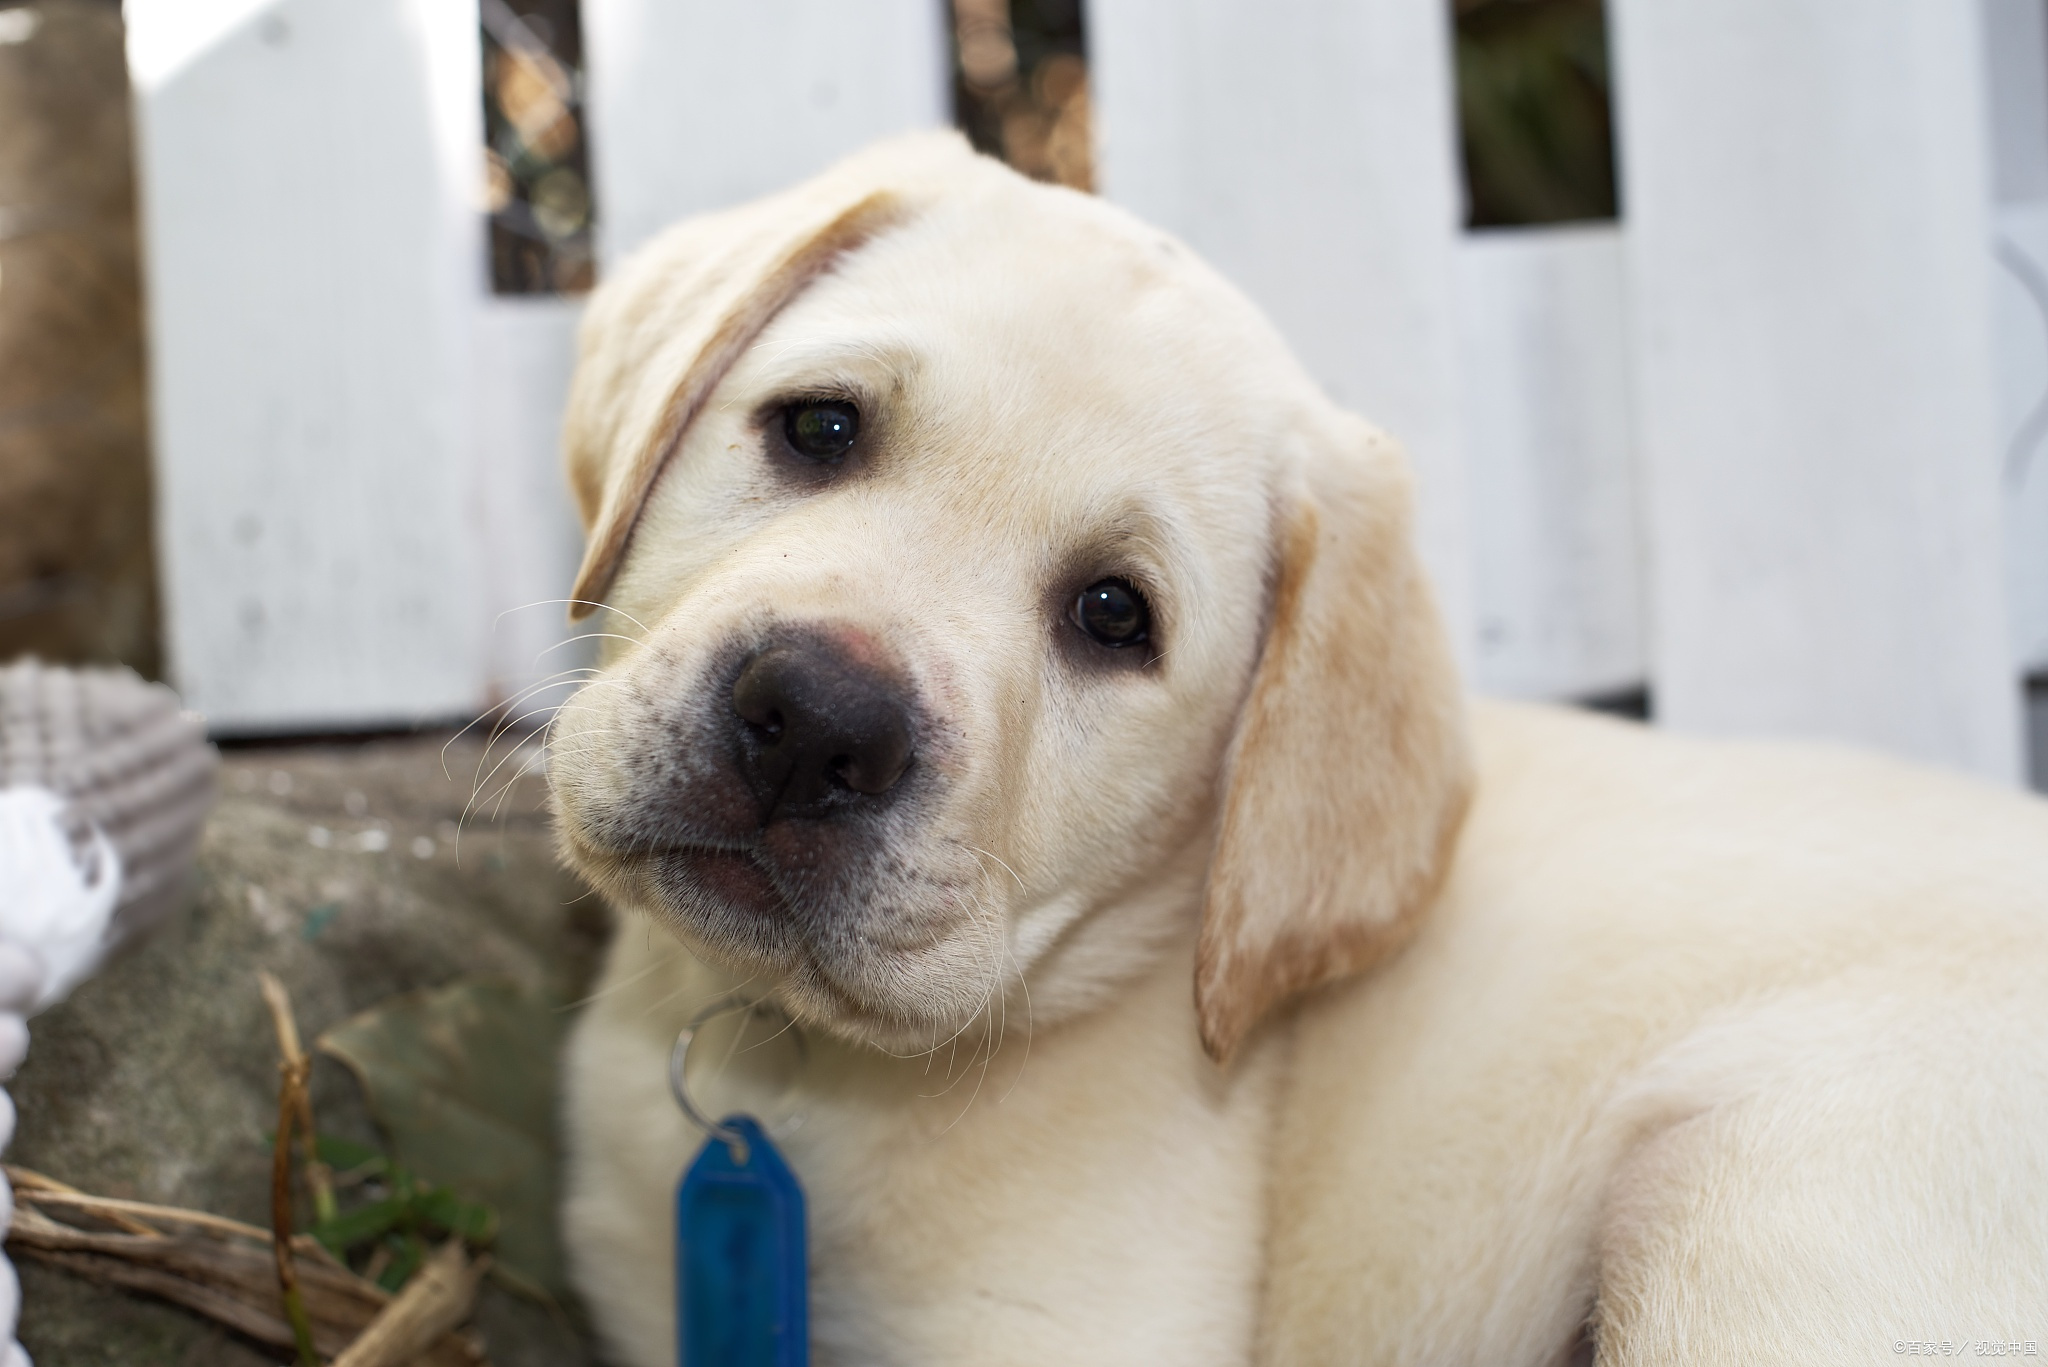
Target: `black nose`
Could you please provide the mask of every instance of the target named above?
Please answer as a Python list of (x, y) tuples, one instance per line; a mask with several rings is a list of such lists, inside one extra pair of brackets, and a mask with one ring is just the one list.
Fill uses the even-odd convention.
[(888, 792), (899, 780), (912, 759), (911, 725), (901, 688), (874, 669), (858, 663), (826, 641), (774, 643), (745, 663), (733, 687), (733, 708), (742, 724), (741, 767), (767, 821), (778, 815), (821, 815)]

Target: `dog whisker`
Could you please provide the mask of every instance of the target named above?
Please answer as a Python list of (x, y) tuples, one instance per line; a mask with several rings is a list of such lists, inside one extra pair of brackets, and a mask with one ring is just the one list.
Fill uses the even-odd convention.
[(647, 628), (622, 610), (606, 604), (568, 598), (550, 598), (533, 601), (503, 610), (494, 617), (492, 627), (494, 632), (506, 616), (544, 606), (559, 605), (584, 605), (616, 613), (640, 628), (645, 633)]
[(970, 851), (978, 856), (983, 856), (994, 861), (1015, 880), (1020, 890), (1026, 890), (1026, 886), (1020, 876), (1002, 859), (991, 852), (972, 846), (966, 846)]
[[(979, 1020), (983, 1026), (983, 1039), (967, 1062), (971, 1070), (977, 1057), (982, 1061), (974, 1093), (969, 1099), (968, 1108), (978, 1094), (986, 1074), (1001, 1046), (1006, 1027), (1006, 1003), (1000, 994), (1002, 980), (1000, 955), (1004, 952), (999, 932), (991, 939), (998, 956), (982, 1003), (949, 1038), (947, 1085), (935, 1093), (920, 1094), (928, 1098), (946, 1095), (966, 1074), (965, 1070), (955, 1077), (958, 1040)], [(975, 897), (971, 903), (973, 910), (999, 926), (997, 914)], [(967, 1113), (964, 1109), (945, 1129), (949, 1130)]]
[(544, 756), (537, 756), (528, 761), (498, 788), (495, 795), (496, 801), (492, 811), (492, 820), (496, 821), (502, 818), (504, 806), (509, 799), (511, 791), (521, 779), (532, 776), (537, 771), (535, 765), (544, 763)]
[(987, 1051), (976, 1077), (975, 1086), (958, 1114), (939, 1132), (941, 1136), (951, 1131), (969, 1113), (983, 1086), (999, 1045), (992, 1035), (995, 1025), (994, 1016), (985, 1015), (983, 1046)]
[[(504, 766), (518, 756), (533, 738), (529, 735), (521, 739), (486, 775), (481, 773), (483, 764), (489, 761), (490, 749), (486, 749), (483, 758), (479, 760), (479, 777), (473, 781), (472, 792), (456, 822), (457, 832), (455, 846), (457, 864), (460, 868), (461, 848), (461, 837), (471, 816), (477, 809), (480, 801), (489, 802), (489, 798), (483, 796), (483, 790)], [(507, 784), (527, 775), (523, 771), (514, 775)]]
[[(997, 961), (991, 968), (992, 992), (1001, 991), (1006, 978), (1004, 967), (1005, 960), (1015, 969), (1017, 983), (1024, 994), (1027, 1013), (1025, 1058), (1003, 1099), (1014, 1089), (1028, 1063), (1031, 1045), (1035, 1032), (1035, 1020), (1028, 987), (1021, 964), (1016, 961), (1007, 937), (1003, 935), (1000, 916), (983, 905), (978, 896), (974, 901), (976, 912), (986, 912), (994, 928), (993, 940), (997, 953)], [(992, 853), (973, 846), (966, 846), (972, 853), (995, 861), (1023, 888), (1023, 881), (1007, 863)], [(1003, 1014), (1003, 1038), (1007, 1039), (1007, 993), (1003, 992), (998, 1002)]]
[(556, 1014), (564, 1014), (580, 1009), (628, 988), (657, 972), (672, 966), (674, 962), (672, 958), (656, 960), (646, 965), (625, 979), (608, 985), (580, 999), (556, 1008)]
[(569, 637), (537, 652), (537, 656), (544, 656), (557, 650), (586, 641), (608, 639), (621, 641), (635, 645), (644, 644), (644, 638), (635, 638), (612, 632), (586, 632)]
[[(444, 777), (453, 780), (447, 766), (448, 750), (472, 730), (522, 702), (536, 692), (551, 686), (569, 686), (565, 681), (568, 675), (591, 672), (589, 667), (580, 667), (556, 672), (520, 691), (512, 697), (485, 710), (454, 733), (444, 744), (440, 752)], [(509, 723), (499, 722), (489, 735), (495, 739)]]

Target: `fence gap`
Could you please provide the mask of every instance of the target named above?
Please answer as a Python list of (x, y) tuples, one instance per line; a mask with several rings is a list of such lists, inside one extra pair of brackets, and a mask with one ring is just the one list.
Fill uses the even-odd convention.
[(1604, 0), (1452, 0), (1461, 151), (1466, 197), (1466, 225), (1473, 228), (1611, 220), (1618, 217), (1608, 37)]
[(503, 295), (582, 293), (594, 284), (594, 211), (582, 101), (582, 33), (578, 0), (480, 0), (485, 148), (485, 200), (489, 218), (492, 292)]
[(1085, 24), (1080, 0), (951, 0), (954, 122), (978, 149), (1035, 178), (1092, 191), (1094, 181)]

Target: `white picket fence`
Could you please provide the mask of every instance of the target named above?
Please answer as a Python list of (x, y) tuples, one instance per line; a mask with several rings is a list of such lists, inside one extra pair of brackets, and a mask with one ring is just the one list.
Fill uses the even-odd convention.
[[(2048, 256), (2048, 0), (1608, 0), (1618, 80), (1623, 223), (1474, 233), (1461, 230), (1446, 0), (1089, 0), (1090, 65), (1103, 193), (1186, 239), (1263, 303), (1331, 393), (1405, 437), (1422, 474), (1424, 549), (1478, 688), (1560, 699), (1652, 684), (1660, 722), (1693, 731), (1844, 738), (2011, 780), (2020, 772), (2019, 675), (2048, 666), (2048, 453)], [(557, 666), (562, 595), (577, 546), (553, 451), (575, 307), (486, 295), (475, 193), (481, 76), (470, 0), (128, 0), (142, 146), (168, 641), (176, 682), (222, 732), (359, 727), (465, 715)], [(783, 186), (875, 136), (947, 120), (947, 51), (940, 0), (583, 0), (602, 257), (612, 261), (669, 220)]]

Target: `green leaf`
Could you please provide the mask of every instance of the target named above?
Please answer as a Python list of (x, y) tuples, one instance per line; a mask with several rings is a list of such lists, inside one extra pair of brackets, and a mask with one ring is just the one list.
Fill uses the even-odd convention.
[(387, 1156), (372, 1147), (321, 1132), (316, 1138), (316, 1152), (321, 1162), (338, 1171), (347, 1172), (361, 1172), (368, 1177), (382, 1175), (390, 1168)]
[(447, 1187), (437, 1186), (418, 1192), (413, 1207), (421, 1220), (449, 1233), (458, 1235), (473, 1244), (489, 1244), (497, 1235), (498, 1219), (496, 1212), (488, 1205), (463, 1200)]
[(340, 1256), (353, 1246), (378, 1237), (395, 1228), (406, 1224), (412, 1213), (409, 1202), (401, 1195), (392, 1196), (339, 1214), (334, 1219), (317, 1223), (313, 1230), (315, 1238), (330, 1251)]
[(389, 1292), (397, 1293), (417, 1270), (424, 1258), (425, 1244), (414, 1234), (391, 1237), (387, 1242), (394, 1252), (394, 1257), (377, 1279), (378, 1286)]
[(555, 1004), (501, 980), (461, 979), (442, 988), (394, 997), (324, 1033), (318, 1047), (351, 1068), (363, 1085), (371, 1111), (390, 1137), (396, 1158), (422, 1182), (447, 1187), (456, 1204), (419, 1209), (428, 1221), (462, 1234), (495, 1212), (495, 1255), (523, 1277), (557, 1296), (567, 1289), (556, 1228), (555, 1062), (564, 1018)]

